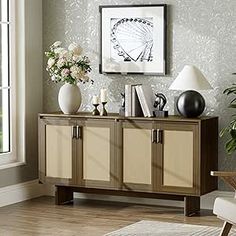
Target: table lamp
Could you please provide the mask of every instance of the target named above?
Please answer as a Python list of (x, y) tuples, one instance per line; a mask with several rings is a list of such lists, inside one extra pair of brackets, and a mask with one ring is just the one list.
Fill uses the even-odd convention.
[(213, 89), (212, 87), (200, 70), (196, 67), (192, 65), (186, 65), (174, 81), (169, 88), (169, 89), (174, 90), (183, 90), (184, 92), (180, 94), (176, 102), (176, 107), (178, 111), (182, 116), (191, 118), (200, 116), (204, 110), (205, 108), (205, 101), (202, 95), (198, 92), (195, 90), (208, 90)]

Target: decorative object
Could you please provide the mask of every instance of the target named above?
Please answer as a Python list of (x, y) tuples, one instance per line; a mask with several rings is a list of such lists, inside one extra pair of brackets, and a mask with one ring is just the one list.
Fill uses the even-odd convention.
[[(116, 231), (107, 234), (104, 236), (119, 236), (138, 235), (159, 236), (174, 236), (172, 235), (179, 236), (197, 236), (202, 235), (200, 236), (220, 235), (221, 229), (217, 227), (202, 226), (198, 225), (185, 224), (175, 223), (171, 223), (155, 221), (148, 221), (144, 220), (127, 226)], [(234, 236), (236, 235), (236, 231), (232, 229), (230, 236)]]
[(79, 88), (77, 85), (73, 84), (66, 83), (60, 88), (58, 96), (58, 101), (61, 111), (65, 114), (73, 114), (77, 112), (81, 104), (81, 93)]
[(121, 102), (121, 106), (119, 110), (119, 115), (121, 116), (125, 116), (125, 93), (121, 93), (122, 101)]
[(103, 107), (101, 112), (100, 115), (103, 116), (107, 116), (108, 114), (105, 108), (105, 105), (108, 103), (106, 102), (102, 102)]
[(196, 67), (192, 65), (186, 65), (171, 85), (169, 89), (174, 90), (187, 90), (181, 94), (178, 98), (176, 104), (177, 109), (180, 114), (182, 116), (191, 118), (200, 116), (204, 110), (205, 108), (205, 101), (201, 94), (196, 91), (197, 90), (208, 90), (213, 88), (211, 86), (205, 77), (200, 70)]
[(165, 111), (163, 110), (167, 102), (167, 100), (164, 94), (160, 93), (157, 93), (155, 94), (156, 98), (154, 104), (154, 108), (155, 108), (157, 109), (153, 111), (154, 115), (154, 116), (159, 117), (168, 117), (168, 111)]
[(103, 88), (102, 90), (101, 88), (100, 95), (100, 99), (102, 103), (107, 102), (107, 90)]
[(93, 95), (92, 101), (93, 106), (94, 105), (99, 104), (99, 97), (95, 95), (94, 97)]
[(107, 103), (107, 89), (102, 88), (100, 91), (100, 99), (103, 106), (102, 110), (100, 114), (102, 116), (106, 116), (108, 115), (106, 109), (105, 110), (105, 106)]
[[(225, 136), (223, 135), (229, 134), (229, 137), (226, 143), (225, 144), (225, 149), (228, 154), (231, 154), (235, 152), (236, 148), (236, 117), (234, 113), (232, 116), (232, 119), (226, 127), (222, 129), (220, 133), (220, 137)], [(227, 95), (234, 95), (233, 99), (230, 102), (228, 107), (234, 109), (236, 108), (236, 84), (233, 84), (233, 85), (225, 90), (224, 91), (223, 93)], [(234, 72), (233, 74), (235, 74)]]
[(100, 113), (98, 109), (97, 108), (99, 105), (99, 97), (97, 96), (93, 96), (92, 102), (95, 108), (94, 109), (92, 113), (92, 115), (96, 116), (99, 115), (100, 115)]
[(96, 108), (100, 105), (98, 104), (93, 104), (94, 108), (95, 107), (92, 113), (93, 116), (99, 116), (100, 114), (99, 110)]
[(164, 75), (166, 72), (166, 32), (167, 18), (166, 20), (167, 5), (163, 4), (159, 5), (131, 5), (109, 6), (100, 6), (101, 24), (101, 52), (100, 73), (110, 73), (133, 74), (143, 74)]
[(77, 112), (81, 104), (81, 94), (77, 83), (81, 82), (84, 83), (89, 81), (91, 79), (86, 75), (91, 71), (90, 62), (87, 56), (82, 56), (82, 49), (78, 44), (74, 43), (69, 45), (68, 49), (61, 47), (62, 42), (58, 41), (50, 46), (50, 50), (45, 53), (48, 59), (47, 66), (46, 70), (47, 70), (50, 76), (52, 81), (56, 83), (61, 82), (65, 83), (61, 88), (59, 92), (58, 98), (59, 106), (63, 113), (68, 114), (72, 114)]

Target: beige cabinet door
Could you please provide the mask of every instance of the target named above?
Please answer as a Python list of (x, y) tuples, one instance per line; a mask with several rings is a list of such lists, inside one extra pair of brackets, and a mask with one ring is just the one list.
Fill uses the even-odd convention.
[(76, 150), (75, 140), (73, 138), (73, 131), (77, 127), (65, 120), (57, 121), (47, 120), (49, 121), (43, 121), (44, 125), (43, 130), (44, 134), (42, 138), (44, 139), (44, 145), (40, 145), (43, 150), (41, 150), (40, 165), (40, 169), (42, 173), (43, 171), (47, 182), (58, 183), (72, 183), (74, 173), (73, 168), (72, 169)]
[(80, 150), (78, 167), (79, 171), (78, 181), (81, 185), (86, 187), (111, 188), (117, 188), (118, 184), (117, 179), (117, 164), (115, 152), (115, 140), (114, 125), (114, 121), (100, 121), (95, 120), (93, 121), (86, 121), (82, 127), (82, 134), (78, 149)]
[(141, 122), (130, 123), (128, 122), (123, 122), (122, 129), (122, 144), (123, 150), (122, 155), (123, 165), (122, 188), (128, 190), (152, 191), (154, 185), (153, 180), (153, 170), (155, 159), (156, 152), (154, 143), (152, 139), (153, 125), (149, 123)]
[(178, 193), (197, 193), (199, 190), (200, 177), (199, 168), (200, 163), (199, 159), (198, 132), (198, 126), (194, 125), (178, 124), (179, 125), (171, 124), (164, 124), (161, 126), (162, 140), (162, 153), (161, 158), (159, 161), (160, 170), (162, 170), (159, 177), (160, 182), (160, 190), (162, 191)]

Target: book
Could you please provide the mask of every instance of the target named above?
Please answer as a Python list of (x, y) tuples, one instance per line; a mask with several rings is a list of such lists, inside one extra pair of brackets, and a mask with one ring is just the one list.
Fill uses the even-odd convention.
[(141, 106), (138, 98), (137, 95), (135, 88), (138, 85), (142, 85), (140, 84), (133, 84), (129, 85), (125, 85), (125, 115), (126, 117), (133, 116), (143, 116), (143, 114)]
[(145, 108), (144, 99), (142, 94), (141, 87), (140, 86), (136, 86), (135, 88), (137, 93), (138, 98), (143, 112), (144, 117), (147, 117), (148, 116), (147, 112)]
[(142, 117), (144, 116), (141, 106), (137, 93), (136, 89), (137, 85), (132, 85), (131, 87), (131, 91), (132, 95), (131, 100), (132, 104), (131, 105), (131, 116), (136, 117)]
[(144, 85), (139, 85), (137, 86), (136, 87), (137, 95), (140, 102), (143, 113), (145, 117), (151, 117), (153, 116), (154, 106), (154, 97), (153, 92), (150, 86)]
[(131, 85), (125, 85), (125, 115), (126, 117), (131, 116), (131, 111), (132, 113), (131, 108), (131, 103), (132, 105), (131, 101), (132, 101), (131, 95), (132, 97), (131, 89)]

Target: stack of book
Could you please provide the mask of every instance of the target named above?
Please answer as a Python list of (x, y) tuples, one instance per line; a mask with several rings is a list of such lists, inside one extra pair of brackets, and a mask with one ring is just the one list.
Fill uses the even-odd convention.
[(125, 85), (125, 116), (138, 116), (151, 117), (153, 116), (154, 106), (154, 97), (153, 92), (150, 86), (146, 85), (138, 84), (134, 84), (130, 85)]

